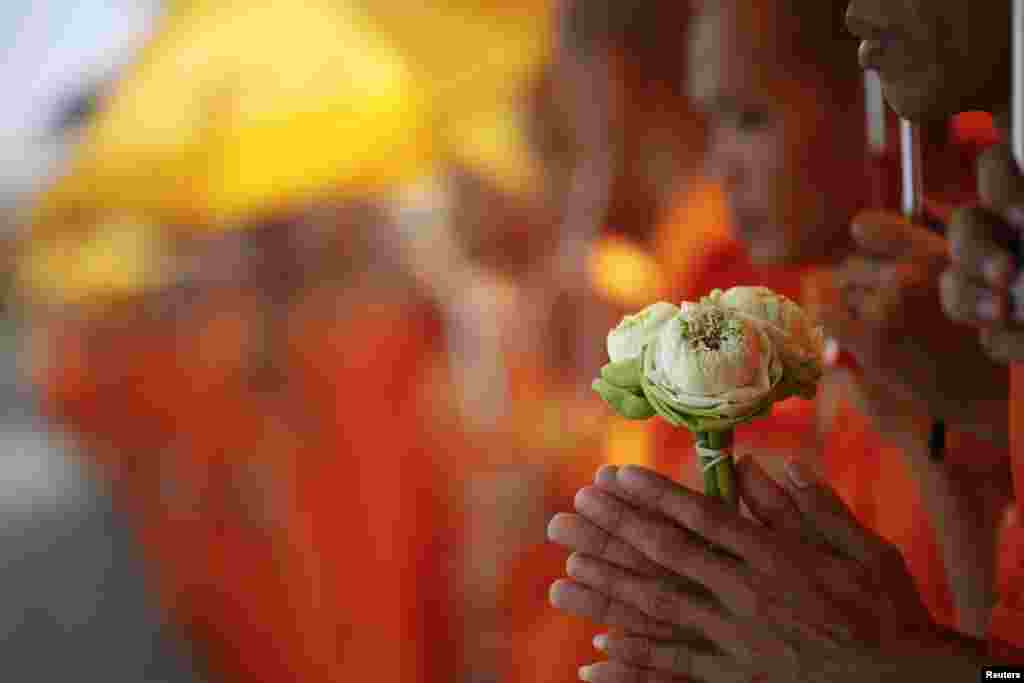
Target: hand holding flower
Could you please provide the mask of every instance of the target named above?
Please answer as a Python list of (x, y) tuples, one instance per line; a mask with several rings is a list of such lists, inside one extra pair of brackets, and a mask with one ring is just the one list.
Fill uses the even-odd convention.
[[(749, 681), (815, 683), (886, 679), (890, 675), (926, 672), (936, 680), (956, 680), (975, 674), (984, 657), (984, 645), (937, 626), (928, 613), (896, 548), (859, 524), (834, 492), (805, 469), (792, 471), (783, 487), (776, 483), (749, 457), (738, 468), (738, 483), (755, 521), (641, 467), (605, 468), (598, 476), (596, 486), (584, 488), (576, 498), (577, 515), (563, 515), (548, 528), (551, 538), (575, 551), (566, 566), (570, 577), (551, 586), (551, 601), (561, 609), (631, 631), (627, 636), (609, 635), (598, 642), (611, 659), (586, 668), (585, 680), (624, 683), (637, 680)], [(702, 593), (689, 587), (681, 578), (707, 589)]]

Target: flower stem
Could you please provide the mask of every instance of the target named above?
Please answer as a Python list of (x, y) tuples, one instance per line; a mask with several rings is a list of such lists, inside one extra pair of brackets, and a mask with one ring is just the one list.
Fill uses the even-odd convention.
[[(700, 432), (695, 433), (698, 452), (698, 462), (703, 474), (705, 495), (723, 500), (733, 507), (738, 506), (738, 494), (735, 482), (735, 476), (731, 452), (733, 441), (733, 429), (727, 429), (722, 431)], [(706, 465), (717, 460), (711, 468)]]

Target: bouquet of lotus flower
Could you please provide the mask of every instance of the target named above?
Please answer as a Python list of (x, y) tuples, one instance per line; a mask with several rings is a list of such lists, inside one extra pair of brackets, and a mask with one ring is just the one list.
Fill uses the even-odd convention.
[(624, 319), (607, 337), (609, 360), (592, 386), (617, 413), (629, 419), (646, 419), (659, 415), (676, 427), (686, 427), (695, 433), (697, 454), (707, 495), (738, 505), (732, 457), (734, 427), (770, 413), (773, 404), (794, 396), (813, 399), (823, 370), (824, 335), (820, 327), (815, 327), (797, 303), (764, 287), (737, 287), (724, 291), (716, 289), (696, 303), (684, 302), (679, 306), (660, 302)]

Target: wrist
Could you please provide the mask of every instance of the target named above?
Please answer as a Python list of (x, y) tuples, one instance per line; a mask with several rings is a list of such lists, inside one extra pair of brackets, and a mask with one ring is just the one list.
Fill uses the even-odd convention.
[(987, 642), (936, 624), (927, 633), (900, 643), (890, 650), (895, 656), (887, 661), (883, 657), (877, 681), (929, 680), (941, 683), (976, 679), (983, 666), (991, 664)]

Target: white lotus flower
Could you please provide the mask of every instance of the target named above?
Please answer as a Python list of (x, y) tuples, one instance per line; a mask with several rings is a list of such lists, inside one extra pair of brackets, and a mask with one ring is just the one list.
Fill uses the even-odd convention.
[(654, 402), (660, 402), (687, 423), (686, 417), (691, 416), (701, 422), (701, 418), (728, 422), (755, 416), (771, 405), (772, 394), (782, 377), (783, 369), (772, 341), (759, 324), (734, 310), (706, 302), (698, 304), (683, 302), (678, 314), (662, 326), (645, 355), (644, 375)]
[(792, 300), (765, 287), (734, 287), (726, 291), (714, 290), (704, 300), (710, 303), (735, 310), (761, 323), (777, 348), (783, 362), (796, 382), (803, 384), (814, 384), (821, 375), (824, 361), (825, 338), (822, 328), (814, 325), (801, 307)]
[(611, 363), (617, 363), (635, 359), (641, 356), (644, 347), (654, 339), (665, 324), (678, 314), (679, 310), (676, 306), (662, 301), (648, 306), (637, 314), (627, 316), (607, 336), (607, 349)]

